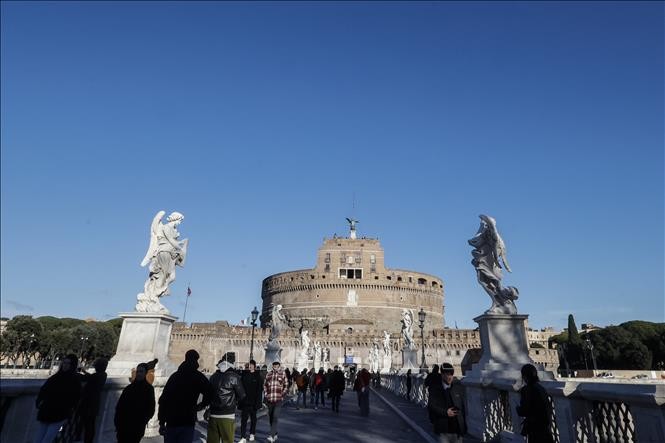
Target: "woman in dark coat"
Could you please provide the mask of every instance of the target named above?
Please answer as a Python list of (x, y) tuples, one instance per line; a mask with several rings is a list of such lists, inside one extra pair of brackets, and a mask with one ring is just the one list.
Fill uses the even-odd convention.
[(148, 364), (142, 363), (137, 366), (134, 381), (124, 389), (117, 403), (114, 420), (118, 443), (139, 443), (145, 432), (146, 425), (155, 413), (155, 396), (153, 386), (148, 383), (146, 379), (146, 375), (148, 371)]
[(522, 367), (521, 372), (525, 384), (520, 391), (520, 403), (517, 407), (517, 413), (524, 418), (521, 434), (527, 437), (527, 442), (548, 443), (553, 443), (553, 438), (550, 429), (550, 406), (548, 396), (544, 388), (540, 385), (537, 370), (532, 364), (527, 364)]

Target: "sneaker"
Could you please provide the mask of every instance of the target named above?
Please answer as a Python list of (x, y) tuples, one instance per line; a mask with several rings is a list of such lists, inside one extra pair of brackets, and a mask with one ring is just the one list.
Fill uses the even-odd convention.
[(274, 442), (274, 440), (272, 436), (268, 436), (267, 438), (267, 442), (271, 442), (270, 443)]
[(273, 437), (273, 442), (276, 442), (278, 438), (278, 436), (276, 433)]
[(246, 443), (246, 439), (245, 438), (241, 438), (238, 442), (239, 443)]
[(255, 436), (254, 434), (250, 434), (249, 437), (249, 441), (255, 441)]

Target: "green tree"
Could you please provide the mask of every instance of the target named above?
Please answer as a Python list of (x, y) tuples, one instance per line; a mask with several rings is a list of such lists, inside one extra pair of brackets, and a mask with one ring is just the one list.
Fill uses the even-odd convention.
[(21, 315), (13, 318), (7, 322), (5, 333), (8, 333), (8, 337), (7, 345), (15, 348), (10, 351), (15, 364), (17, 359), (21, 358), (25, 367), (29, 366), (32, 360), (38, 352), (41, 340), (43, 340), (43, 329), (41, 324), (31, 316)]
[(647, 369), (651, 368), (652, 362), (652, 358), (648, 348), (641, 342), (639, 338), (627, 329), (620, 326), (611, 326), (600, 330), (594, 331), (588, 335), (590, 340), (593, 345), (599, 368), (604, 369)]

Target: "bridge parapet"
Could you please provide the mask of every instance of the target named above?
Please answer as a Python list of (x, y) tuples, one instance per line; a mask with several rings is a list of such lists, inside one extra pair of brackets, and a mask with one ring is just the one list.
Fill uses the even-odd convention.
[[(661, 381), (642, 381), (638, 383), (611, 381), (598, 382), (592, 379), (563, 379), (555, 381), (541, 381), (548, 394), (551, 403), (550, 414), (551, 430), (556, 443), (647, 442), (665, 442), (665, 384)], [(484, 381), (482, 385), (471, 386), (462, 379), (468, 394), (470, 389), (480, 388), (480, 398), (466, 397), (466, 409), (482, 407), (484, 413), (475, 415), (484, 417), (485, 422), (478, 426), (469, 425), (470, 429), (485, 429), (484, 435), (474, 436), (482, 441), (498, 440), (503, 442), (524, 441), (520, 434), (522, 419), (515, 410), (520, 400), (519, 392), (520, 384), (515, 380)], [(381, 377), (381, 386), (404, 398), (407, 392), (406, 378), (405, 374), (386, 374)], [(409, 400), (426, 408), (427, 394), (424, 383), (424, 374), (413, 374), (412, 387)]]

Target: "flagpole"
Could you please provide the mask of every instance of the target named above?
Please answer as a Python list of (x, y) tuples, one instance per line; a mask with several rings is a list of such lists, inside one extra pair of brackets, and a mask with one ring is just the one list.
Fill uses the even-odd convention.
[(189, 297), (191, 292), (190, 287), (190, 283), (188, 283), (187, 293), (186, 297), (186, 301), (183, 316), (183, 323), (185, 323), (186, 314)]

